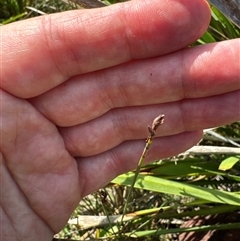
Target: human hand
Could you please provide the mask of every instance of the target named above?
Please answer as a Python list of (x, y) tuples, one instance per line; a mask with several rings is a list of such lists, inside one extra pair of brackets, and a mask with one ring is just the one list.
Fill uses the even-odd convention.
[(204, 128), (225, 124), (239, 119), (240, 97), (239, 40), (235, 40), (187, 49), (184, 48), (200, 37), (208, 26), (210, 15), (208, 4), (204, 0), (162, 1), (154, 0), (148, 3), (144, 1), (134, 1), (100, 9), (73, 11), (31, 19), (2, 27), (1, 119), (1, 211), (2, 237), (6, 240), (51, 240), (54, 233), (62, 229), (70, 215), (82, 197), (105, 185), (118, 174), (135, 168), (144, 146), (147, 133), (147, 127), (158, 114), (165, 114), (165, 123), (159, 129), (159, 134), (152, 146), (148, 160), (175, 155), (189, 148), (200, 140)]

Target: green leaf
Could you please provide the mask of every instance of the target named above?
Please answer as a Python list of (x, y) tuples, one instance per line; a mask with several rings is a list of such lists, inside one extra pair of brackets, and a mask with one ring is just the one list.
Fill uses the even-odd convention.
[[(183, 160), (176, 162), (178, 163), (170, 162), (169, 162), (161, 164), (157, 164), (147, 171), (148, 173), (152, 173), (153, 175), (157, 175), (168, 179), (170, 178), (174, 178), (190, 176), (207, 175), (213, 175), (209, 173), (209, 169), (211, 171), (218, 171), (218, 164), (214, 162), (190, 159), (189, 160), (185, 159), (187, 160)], [(198, 169), (195, 167), (199, 167)]]
[(240, 223), (233, 223), (229, 224), (221, 224), (211, 225), (207, 225), (192, 227), (182, 228), (166, 229), (152, 230), (142, 231), (132, 232), (128, 234), (127, 233), (124, 235), (128, 235), (131, 237), (135, 237), (135, 238), (139, 237), (143, 237), (153, 235), (160, 235), (174, 233), (193, 232), (213, 230), (220, 230), (239, 229), (240, 227)]
[(239, 160), (240, 162), (240, 158), (238, 155), (237, 157), (231, 156), (233, 157), (229, 157), (222, 161), (220, 165), (219, 166), (219, 170), (225, 171), (231, 169)]
[(23, 13), (17, 15), (10, 18), (6, 20), (1, 22), (2, 25), (9, 24), (9, 23), (17, 21), (17, 20), (22, 18), (26, 16), (27, 16), (27, 12), (23, 12)]
[[(170, 194), (183, 196), (187, 196), (201, 199), (206, 200), (210, 202), (221, 203), (233, 205), (240, 206), (240, 194), (217, 190), (193, 185), (189, 184), (181, 183), (176, 181), (172, 181), (157, 177), (149, 176), (140, 174), (135, 184), (135, 188), (143, 189), (157, 192)], [(129, 173), (120, 175), (111, 182), (122, 185), (131, 186), (132, 181), (135, 174), (131, 172)]]
[(209, 43), (216, 42), (216, 41), (212, 34), (207, 31), (206, 31), (202, 37), (198, 40), (200, 42), (198, 43), (206, 44), (204, 43)]

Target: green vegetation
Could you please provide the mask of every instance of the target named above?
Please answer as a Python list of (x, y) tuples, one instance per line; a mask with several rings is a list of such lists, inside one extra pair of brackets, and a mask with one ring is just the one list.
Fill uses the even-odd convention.
[[(210, 149), (205, 153), (201, 148), (196, 148), (191, 151), (172, 158), (157, 161), (141, 168), (129, 201), (123, 221), (121, 216), (134, 176), (134, 172), (125, 173), (117, 177), (106, 187), (91, 195), (84, 198), (74, 212), (69, 223), (56, 237), (64, 239), (88, 240), (88, 238), (111, 240), (174, 240), (181, 233), (215, 230), (232, 230), (240, 228), (240, 216), (239, 212), (240, 206), (240, 152), (239, 148), (240, 138), (240, 122), (236, 122), (205, 133), (204, 138), (200, 144)], [(0, 23), (5, 24), (35, 16), (78, 8), (75, 3), (58, 0), (0, 0)], [(240, 37), (240, 30), (225, 17), (214, 7), (212, 7), (212, 19), (208, 30), (194, 45), (202, 44)], [(106, 4), (111, 4), (119, 1), (105, 1)], [(221, 217), (217, 220), (210, 217)], [(98, 215), (102, 220), (98, 221)]]
[(0, 0), (0, 23), (3, 24), (7, 24), (12, 22), (21, 20), (45, 14), (54, 13), (68, 10), (75, 9), (79, 6), (74, 3), (73, 3), (66, 1), (66, 2), (59, 0)]

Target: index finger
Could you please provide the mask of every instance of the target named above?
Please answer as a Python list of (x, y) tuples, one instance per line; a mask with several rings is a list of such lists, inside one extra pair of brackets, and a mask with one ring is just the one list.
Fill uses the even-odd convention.
[(161, 55), (181, 49), (200, 37), (207, 27), (210, 17), (209, 7), (205, 0), (161, 0), (144, 1), (138, 0), (98, 9), (73, 11), (52, 15), (48, 15), (2, 27), (2, 64), (3, 68), (1, 86), (5, 90), (12, 94), (22, 98), (34, 97), (58, 85), (73, 76), (109, 67), (134, 59), (148, 58)]

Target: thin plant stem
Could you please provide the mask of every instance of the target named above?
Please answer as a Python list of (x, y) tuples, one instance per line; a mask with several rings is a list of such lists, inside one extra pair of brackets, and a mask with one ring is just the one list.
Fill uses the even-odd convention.
[[(109, 217), (109, 213), (106, 208), (105, 205), (105, 203), (109, 202), (106, 200), (107, 196), (107, 192), (104, 190), (105, 191), (100, 191), (101, 198), (101, 202), (103, 210), (104, 213), (107, 218), (109, 224), (111, 229), (112, 229), (113, 233), (116, 234), (113, 228), (113, 225)], [(110, 206), (110, 203), (109, 204)]]
[(158, 128), (161, 124), (163, 124), (164, 119), (164, 115), (158, 115), (153, 121), (152, 126), (148, 126), (148, 128), (149, 134), (147, 138), (145, 147), (139, 160), (138, 165), (135, 171), (135, 174), (128, 193), (126, 202), (123, 209), (123, 213), (121, 223), (122, 225), (124, 215), (126, 214), (126, 210), (135, 184), (141, 168), (147, 155), (149, 149), (151, 145), (156, 134), (156, 132)]

